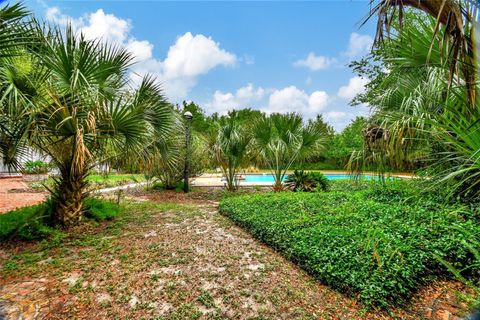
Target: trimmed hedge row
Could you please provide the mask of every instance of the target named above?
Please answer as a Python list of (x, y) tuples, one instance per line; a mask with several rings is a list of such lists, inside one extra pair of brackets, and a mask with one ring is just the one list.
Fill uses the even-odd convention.
[(478, 276), (480, 266), (475, 265), (475, 260), (466, 243), (473, 243), (480, 239), (480, 228), (477, 222), (466, 219), (460, 208), (433, 206), (431, 199), (402, 199), (402, 189), (393, 192), (396, 186), (385, 192), (390, 195), (388, 203), (384, 201), (385, 197), (382, 191), (375, 193), (371, 189), (350, 192), (338, 191), (326, 193), (276, 193), (227, 198), (221, 201), (220, 210), (238, 224), (247, 229), (257, 238), (276, 249), (324, 283), (352, 296), (356, 296), (367, 305), (385, 308), (389, 305), (402, 303), (420, 286), (435, 277), (449, 274), (435, 256), (437, 255), (452, 263), (455, 268), (462, 269), (466, 266), (474, 266), (468, 270), (470, 276)]

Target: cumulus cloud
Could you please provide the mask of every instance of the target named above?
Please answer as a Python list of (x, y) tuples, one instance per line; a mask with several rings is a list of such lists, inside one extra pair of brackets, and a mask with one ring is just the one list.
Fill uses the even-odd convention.
[(214, 92), (212, 99), (209, 103), (206, 104), (207, 111), (212, 112), (218, 112), (221, 114), (226, 114), (229, 110), (250, 107), (254, 107), (257, 103), (263, 99), (266, 93), (266, 90), (260, 87), (256, 89), (251, 83), (246, 86), (240, 88), (234, 93), (229, 92), (225, 93), (218, 90)]
[(305, 59), (301, 59), (295, 62), (294, 61), (294, 66), (299, 67), (306, 67), (313, 71), (315, 71), (328, 68), (329, 67), (336, 63), (336, 59), (323, 56), (317, 56), (312, 52), (311, 51)]
[(164, 67), (164, 74), (168, 77), (175, 78), (184, 76), (193, 77), (206, 73), (211, 69), (218, 65), (231, 65), (235, 63), (236, 59), (235, 55), (220, 48), (220, 45), (211, 38), (200, 34), (194, 36), (189, 31), (178, 38), (175, 44), (170, 47), (166, 58), (163, 63)]
[(112, 14), (107, 14), (101, 9), (91, 13), (86, 14), (78, 18), (74, 18), (64, 14), (61, 11), (58, 7), (51, 7), (46, 10), (46, 16), (47, 20), (51, 21), (63, 26), (70, 24), (76, 31), (80, 32), (88, 39), (96, 39), (98, 38), (117, 43), (123, 43), (127, 40), (128, 34), (131, 29), (131, 24), (129, 20), (119, 18)]
[(325, 91), (315, 91), (310, 94), (294, 86), (290, 86), (280, 89), (265, 89), (261, 87), (255, 88), (252, 83), (238, 89), (235, 93), (229, 92), (215, 91), (210, 101), (204, 104), (206, 111), (210, 113), (217, 112), (221, 114), (226, 114), (229, 110), (249, 107), (260, 110), (268, 114), (275, 113), (297, 112), (308, 118), (314, 116), (324, 110), (329, 104), (331, 99)]
[(312, 117), (324, 109), (327, 105), (329, 101), (329, 97), (327, 93), (323, 91), (315, 91), (309, 95), (304, 91), (299, 89), (294, 86), (290, 86), (279, 90), (274, 90), (269, 97), (268, 107), (263, 110), (268, 113), (272, 113), (277, 112), (281, 113), (290, 112), (297, 112), (307, 117)]
[(100, 39), (122, 45), (133, 54), (137, 64), (132, 67), (132, 73), (130, 77), (134, 82), (138, 82), (142, 76), (148, 73), (153, 74), (161, 82), (167, 96), (176, 100), (184, 99), (188, 93), (196, 84), (199, 76), (204, 75), (217, 66), (230, 66), (235, 64), (237, 60), (236, 55), (221, 48), (219, 43), (204, 35), (187, 32), (176, 39), (175, 43), (171, 45), (165, 59), (156, 59), (153, 55), (154, 45), (146, 40), (137, 40), (131, 34), (132, 25), (129, 20), (119, 18), (112, 14), (105, 13), (102, 9), (86, 14), (79, 18), (73, 18), (63, 14), (58, 7), (47, 8), (46, 15), (47, 19), (61, 25), (71, 24), (76, 31), (83, 34), (88, 39)]
[(337, 94), (340, 98), (342, 98), (346, 100), (351, 100), (358, 94), (362, 93), (365, 89), (365, 85), (368, 84), (369, 80), (368, 79), (356, 76), (357, 77), (354, 77), (350, 78), (348, 84), (345, 86), (341, 86), (338, 91)]
[(373, 44), (373, 39), (371, 36), (367, 35), (362, 35), (354, 32), (350, 36), (348, 48), (346, 52), (344, 53), (350, 58), (352, 58), (360, 56), (367, 53), (371, 48)]

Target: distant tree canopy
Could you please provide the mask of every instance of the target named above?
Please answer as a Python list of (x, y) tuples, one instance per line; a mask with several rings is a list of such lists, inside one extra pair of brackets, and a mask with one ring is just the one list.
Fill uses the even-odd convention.
[[(316, 128), (314, 129), (327, 139), (326, 148), (314, 155), (303, 164), (295, 164), (294, 167), (309, 169), (343, 169), (352, 151), (363, 147), (363, 138), (362, 131), (367, 124), (367, 120), (362, 117), (356, 117), (343, 131), (336, 133), (332, 125), (323, 119), (323, 115), (319, 114), (314, 118), (310, 119), (305, 123)], [(193, 116), (191, 125), (191, 129), (199, 134), (203, 134), (216, 132), (216, 124), (234, 116), (238, 125), (252, 126), (266, 114), (262, 111), (249, 108), (229, 111), (227, 114), (223, 115), (216, 113), (209, 115), (204, 111), (200, 105), (192, 101), (188, 102), (184, 101), (181, 106), (177, 106), (178, 111), (182, 114), (187, 111), (191, 112)]]

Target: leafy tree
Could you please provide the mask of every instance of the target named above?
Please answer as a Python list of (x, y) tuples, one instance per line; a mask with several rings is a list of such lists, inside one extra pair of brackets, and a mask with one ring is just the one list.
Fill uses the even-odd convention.
[(192, 101), (188, 103), (183, 100), (182, 107), (179, 112), (183, 115), (184, 112), (191, 112), (193, 117), (191, 121), (191, 129), (197, 132), (201, 133), (208, 129), (211, 125), (208, 118), (205, 114), (205, 111), (197, 104)]
[(367, 122), (365, 118), (361, 117), (357, 117), (340, 133), (334, 135), (331, 139), (324, 153), (325, 157), (329, 160), (335, 163), (340, 168), (344, 167), (348, 160), (351, 153), (355, 150), (361, 149), (363, 146), (363, 136), (362, 131), (367, 127)]

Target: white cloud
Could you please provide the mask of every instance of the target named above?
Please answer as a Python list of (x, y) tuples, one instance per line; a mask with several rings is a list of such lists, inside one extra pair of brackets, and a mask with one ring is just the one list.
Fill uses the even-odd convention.
[(228, 112), (228, 110), (251, 107), (265, 97), (266, 90), (260, 87), (255, 89), (251, 83), (246, 86), (238, 89), (235, 94), (229, 93), (231, 92), (224, 93), (218, 90), (213, 94), (212, 101), (206, 104), (207, 112), (219, 112), (220, 114), (224, 114)]
[(336, 59), (323, 56), (316, 56), (314, 52), (310, 52), (306, 58), (294, 62), (294, 66), (299, 67), (306, 67), (313, 71), (322, 70), (320, 69), (325, 69), (336, 63)]
[(128, 34), (131, 29), (131, 23), (127, 20), (119, 18), (112, 14), (107, 14), (101, 9), (91, 13), (86, 14), (78, 18), (73, 18), (62, 13), (58, 7), (51, 7), (46, 9), (46, 16), (47, 20), (54, 22), (62, 26), (71, 25), (77, 32), (81, 32), (87, 39), (96, 39), (98, 38), (117, 43), (123, 43), (127, 40)]
[(233, 65), (236, 61), (236, 56), (220, 48), (220, 45), (211, 38), (200, 34), (194, 36), (189, 31), (178, 38), (175, 44), (170, 47), (166, 58), (163, 63), (164, 67), (164, 73), (167, 78), (190, 77), (194, 77), (206, 73), (210, 70), (218, 65)]
[[(133, 54), (136, 63), (132, 68), (131, 79), (136, 83), (147, 73), (153, 74), (161, 82), (167, 96), (176, 100), (185, 99), (189, 91), (196, 85), (198, 77), (207, 73), (214, 68), (221, 65), (226, 66), (234, 65), (237, 61), (236, 55), (221, 48), (219, 43), (204, 35), (188, 32), (178, 37), (168, 50), (167, 57), (163, 60), (153, 57), (153, 44), (146, 40), (138, 40), (130, 34), (132, 27), (131, 21), (116, 17), (112, 14), (105, 13), (102, 9), (84, 15), (76, 19), (63, 14), (58, 7), (47, 8), (46, 15), (47, 19), (64, 26), (70, 23), (75, 30), (82, 33), (88, 39), (100, 39), (122, 45)], [(250, 58), (246, 63), (252, 62), (254, 58)]]
[(373, 39), (371, 36), (367, 35), (362, 35), (354, 32), (350, 36), (348, 48), (346, 52), (344, 53), (350, 58), (352, 58), (360, 56), (367, 53), (371, 48), (373, 44)]
[(275, 113), (297, 112), (308, 118), (312, 117), (319, 113), (327, 107), (331, 99), (325, 91), (315, 91), (310, 94), (294, 86), (290, 86), (280, 89), (265, 89), (261, 87), (255, 88), (251, 83), (246, 86), (238, 89), (235, 93), (229, 92), (215, 91), (210, 101), (204, 104), (205, 109), (209, 113), (217, 112), (221, 114), (226, 114), (230, 109), (251, 108), (260, 110), (268, 114)]
[(141, 41), (130, 39), (127, 44), (126, 46), (127, 50), (131, 52), (135, 58), (136, 61), (142, 61), (153, 58), (153, 44), (145, 40)]
[(327, 105), (329, 101), (329, 97), (327, 93), (324, 91), (315, 91), (310, 95), (309, 100), (309, 108), (316, 111), (317, 112), (323, 110)]
[(79, 29), (79, 32), (83, 33), (87, 39), (101, 39), (117, 43), (123, 43), (127, 40), (128, 34), (131, 29), (131, 23), (127, 20), (119, 18), (112, 14), (106, 14), (102, 9), (98, 9), (96, 12), (88, 14), (88, 21), (85, 26)]
[(345, 112), (341, 111), (332, 111), (324, 113), (325, 119), (325, 120), (333, 122), (336, 122), (343, 119), (347, 117), (349, 115)]
[(270, 95), (269, 100), (268, 107), (264, 109), (265, 112), (270, 113), (277, 112), (281, 113), (290, 112), (297, 112), (307, 117), (311, 117), (313, 116), (326, 107), (329, 101), (329, 97), (327, 93), (323, 91), (316, 91), (309, 95), (304, 91), (299, 89), (294, 86), (290, 86), (279, 90), (276, 90)]
[(342, 98), (347, 100), (351, 100), (358, 94), (364, 92), (365, 88), (365, 85), (368, 84), (369, 80), (368, 79), (356, 76), (349, 79), (349, 81), (348, 85), (340, 87), (337, 93), (338, 96)]

